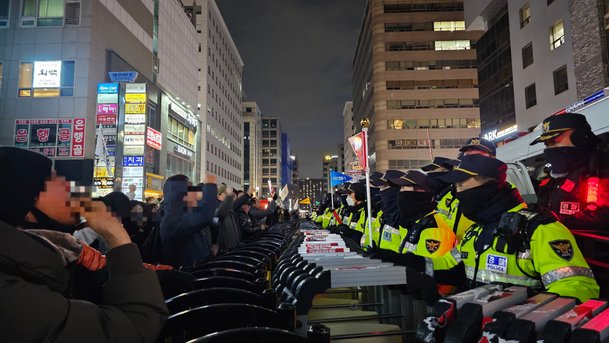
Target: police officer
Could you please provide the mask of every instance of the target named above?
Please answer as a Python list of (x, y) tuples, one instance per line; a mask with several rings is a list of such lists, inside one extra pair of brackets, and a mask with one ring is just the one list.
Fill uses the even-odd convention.
[(576, 113), (566, 113), (547, 117), (542, 124), (542, 134), (530, 144), (544, 143), (546, 147), (544, 154), (547, 162), (551, 164), (550, 177), (542, 180), (538, 188), (538, 206), (552, 210), (566, 226), (572, 229), (589, 230), (609, 230), (609, 159), (599, 151), (598, 147), (600, 140), (592, 131), (584, 115)]
[(366, 216), (366, 193), (365, 186), (361, 183), (357, 182), (355, 183), (350, 183), (347, 188), (348, 195), (347, 198), (347, 202), (350, 208), (351, 217), (350, 217), (349, 224), (341, 231), (341, 235), (359, 243), (364, 231), (363, 226)]
[[(446, 275), (450, 275), (450, 271), (464, 268), (468, 289), (486, 283), (501, 282), (532, 287), (565, 296), (572, 296), (582, 301), (599, 296), (599, 288), (588, 265), (569, 230), (550, 213), (538, 211), (528, 210), (517, 189), (510, 186), (506, 181), (507, 165), (499, 160), (479, 155), (462, 156), (461, 164), (441, 179), (454, 184), (462, 213), (476, 223), (466, 231), (458, 247), (440, 257), (426, 259), (427, 264), (432, 263), (436, 280), (446, 279)], [(450, 278), (459, 279), (454, 273)]]

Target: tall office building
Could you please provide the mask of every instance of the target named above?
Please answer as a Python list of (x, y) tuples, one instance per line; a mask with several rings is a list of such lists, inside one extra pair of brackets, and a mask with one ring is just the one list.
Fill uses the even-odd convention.
[(307, 178), (305, 179), (300, 179), (298, 184), (300, 191), (300, 199), (304, 198), (309, 197), (311, 201), (311, 205), (313, 206), (324, 201), (325, 194), (323, 182), (323, 179), (315, 179)]
[(262, 179), (262, 114), (256, 102), (250, 101), (244, 101), (242, 107), (244, 141), (244, 157), (243, 159), (244, 173), (243, 187), (246, 192), (251, 187), (258, 191), (263, 186)]
[(343, 122), (343, 138), (343, 154), (344, 152), (343, 165), (344, 171), (347, 172), (351, 170), (356, 161), (355, 155), (348, 140), (348, 138), (355, 134), (355, 128), (353, 120), (353, 101), (346, 101), (342, 112)]
[(161, 195), (163, 178), (178, 171), (198, 180), (200, 122), (194, 112), (197, 104), (196, 29), (178, 1), (141, 0), (126, 1), (108, 0), (58, 0), (54, 1), (20, 0), (1, 0), (0, 5), (0, 145), (14, 145), (39, 152), (55, 160), (56, 169), (85, 184), (95, 184), (94, 194), (100, 195), (116, 190), (126, 190), (130, 184), (135, 184), (137, 199)]
[(268, 181), (270, 180), (272, 187), (276, 189), (283, 185), (282, 178), (282, 142), (281, 127), (279, 119), (276, 117), (266, 117), (262, 116), (262, 179), (261, 194), (268, 194)]
[(476, 43), (482, 32), (465, 30), (462, 1), (384, 0), (368, 0), (353, 62), (353, 120), (356, 131), (360, 131), (360, 120), (365, 117), (370, 118), (369, 138), (370, 167), (377, 170), (418, 168), (430, 161), (433, 156), (456, 157), (458, 148), (469, 138), (478, 135), (480, 130), (476, 60)]
[(282, 131), (281, 136), (281, 154), (282, 158), (281, 171), (282, 176), (281, 180), (281, 186), (297, 184), (297, 178), (298, 177), (294, 178), (294, 172), (297, 171), (297, 161), (296, 156), (292, 153), (290, 140), (288, 134)]
[(210, 173), (218, 176), (218, 183), (223, 182), (230, 186), (241, 189), (243, 185), (243, 148), (242, 85), (242, 73), (244, 65), (237, 48), (218, 8), (215, 0), (180, 0), (185, 4), (195, 8), (191, 11), (196, 15), (196, 23), (198, 35), (198, 74), (199, 78), (198, 97), (198, 111), (203, 124), (201, 139), (203, 146), (201, 160), (201, 174)]
[[(485, 125), (483, 132), (498, 139), (502, 138), (505, 133), (514, 131), (527, 132), (542, 121), (547, 116), (593, 94), (609, 85), (609, 49), (606, 20), (609, 15), (609, 6), (606, 1), (594, 0), (574, 1), (475, 0), (466, 2), (465, 17), (468, 30), (487, 30), (486, 35), (494, 31), (504, 31), (488, 42), (488, 46), (503, 46), (505, 41), (509, 41), (512, 59), (501, 58), (496, 61), (496, 69), (507, 71), (506, 65), (511, 62), (515, 113), (510, 122), (504, 125), (496, 124)], [(499, 81), (494, 74), (480, 73), (480, 83), (495, 83)], [(505, 21), (506, 14), (509, 22), (509, 32), (507, 24), (497, 28), (497, 20)], [(485, 60), (487, 55), (478, 55), (479, 62)], [(505, 73), (501, 73), (500, 79), (507, 80)], [(577, 105), (568, 109), (576, 111)], [(512, 123), (518, 127), (508, 126)]]
[(338, 171), (338, 155), (333, 155), (327, 154), (322, 157), (322, 166), (323, 188), (324, 192), (329, 192), (331, 191), (329, 182), (330, 178), (330, 171), (335, 170), (333, 171)]

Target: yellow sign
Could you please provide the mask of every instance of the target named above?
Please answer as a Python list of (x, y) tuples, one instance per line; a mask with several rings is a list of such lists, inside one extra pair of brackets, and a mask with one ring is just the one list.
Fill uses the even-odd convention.
[(127, 103), (125, 106), (125, 113), (128, 114), (145, 114), (146, 112), (146, 104), (144, 103), (132, 104), (134, 103)]
[(299, 202), (299, 204), (306, 205), (310, 205), (311, 203), (310, 198), (308, 197), (304, 199)]
[(159, 198), (163, 196), (163, 192), (161, 191), (149, 189), (146, 189), (144, 192), (144, 198), (152, 197), (157, 198)]
[(125, 95), (125, 101), (128, 103), (145, 103), (146, 101), (146, 94), (130, 93), (126, 94)]
[(149, 190), (161, 191), (162, 190), (163, 182), (165, 178), (163, 176), (151, 173), (146, 173), (146, 176), (147, 180), (146, 184)]
[[(94, 177), (97, 178), (108, 178), (109, 176), (107, 172), (107, 170), (105, 166), (101, 167), (95, 167)], [(114, 168), (112, 168), (112, 173), (114, 173)]]

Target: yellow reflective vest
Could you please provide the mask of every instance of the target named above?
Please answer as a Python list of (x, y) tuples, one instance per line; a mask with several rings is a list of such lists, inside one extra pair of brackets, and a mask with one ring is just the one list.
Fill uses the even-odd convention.
[[(372, 217), (372, 240), (378, 248), (379, 243), (380, 231), (382, 225), (383, 219), (382, 220), (383, 210), (378, 210), (376, 217)], [(367, 247), (371, 246), (371, 241), (368, 235), (367, 222), (364, 225), (364, 234), (361, 239), (360, 244), (363, 250), (367, 250)]]
[[(484, 229), (477, 224), (468, 229), (459, 245), (449, 253), (439, 257), (426, 259), (427, 265), (426, 272), (432, 275), (434, 271), (451, 269), (463, 261), (467, 278), (482, 283), (500, 282), (545, 289), (546, 291), (565, 296), (577, 297), (582, 302), (599, 296), (599, 287), (572, 234), (564, 225), (551, 218), (528, 230), (534, 230), (528, 241), (528, 245), (511, 254), (505, 253), (505, 249), (500, 248), (499, 237), (494, 237), (492, 245), (486, 248), (481, 254), (477, 254), (474, 245)], [(544, 215), (526, 210), (526, 204), (522, 203), (508, 212), (518, 212), (524, 216), (527, 222), (534, 222), (536, 216)]]
[(443, 221), (452, 229), (455, 234), (458, 241), (462, 239), (464, 233), (468, 228), (474, 224), (474, 222), (461, 213), (458, 209), (459, 200), (455, 198), (451, 192), (449, 191), (438, 201), (436, 209), (439, 214), (443, 217)]

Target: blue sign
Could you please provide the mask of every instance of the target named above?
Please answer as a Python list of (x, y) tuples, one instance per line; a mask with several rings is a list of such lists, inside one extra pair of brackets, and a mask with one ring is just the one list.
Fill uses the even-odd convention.
[(123, 166), (128, 167), (143, 167), (144, 165), (144, 157), (142, 156), (124, 156), (123, 159)]
[(349, 181), (353, 178), (349, 176), (348, 175), (336, 172), (333, 170), (330, 171), (331, 181), (331, 186), (333, 186), (341, 184)]
[(135, 81), (138, 75), (138, 72), (134, 71), (128, 71), (126, 72), (108, 72), (111, 81), (116, 82), (126, 81), (127, 82), (131, 82)]
[(100, 94), (117, 94), (118, 92), (118, 88), (119, 88), (117, 83), (99, 83), (97, 87), (97, 93)]

